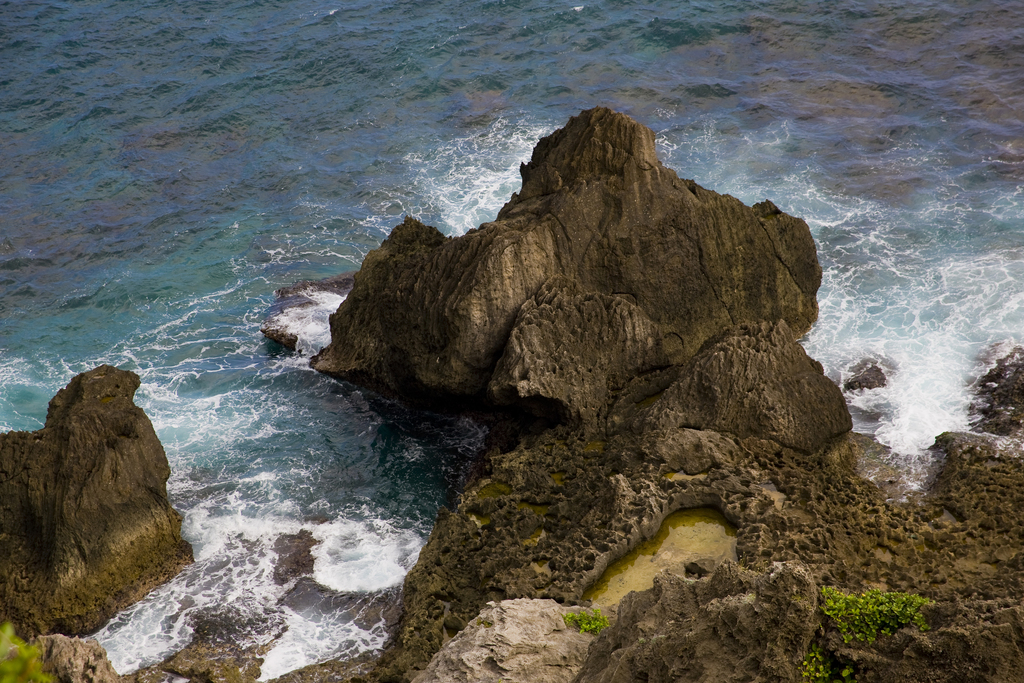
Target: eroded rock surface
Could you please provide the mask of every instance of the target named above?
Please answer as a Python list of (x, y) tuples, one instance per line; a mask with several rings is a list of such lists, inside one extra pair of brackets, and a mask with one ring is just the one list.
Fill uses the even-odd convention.
[(105, 365), (77, 376), (50, 401), (45, 427), (38, 431), (0, 433), (0, 594), (0, 621), (11, 620), (20, 634), (60, 633), (81, 634), (96, 630), (117, 611), (142, 597), (147, 591), (174, 576), (192, 557), (191, 547), (180, 536), (181, 517), (167, 502), (166, 484), (170, 471), (166, 456), (146, 414), (132, 402), (140, 381), (136, 374)]
[[(736, 324), (784, 319), (797, 336), (807, 331), (817, 315), (816, 293), (822, 274), (807, 224), (766, 202), (751, 207), (680, 178), (656, 159), (653, 131), (620, 114), (598, 107), (572, 118), (566, 127), (541, 140), (522, 169), (523, 185), (499, 213), (497, 220), (454, 240), (408, 217), (363, 263), (350, 295), (331, 318), (332, 343), (313, 359), (314, 368), (412, 401), (466, 405), (490, 395), (498, 401), (536, 408), (537, 400), (554, 402), (571, 417), (592, 412), (605, 388), (652, 363), (686, 363), (708, 339)], [(580, 405), (565, 405), (565, 386), (577, 379), (539, 359), (551, 349), (551, 323), (565, 321), (566, 343), (595, 361), (595, 374), (580, 385)], [(604, 344), (620, 348), (625, 354), (610, 354)]]
[(799, 665), (817, 629), (817, 587), (814, 575), (800, 563), (776, 563), (763, 573), (755, 573), (726, 562), (708, 578), (697, 582), (669, 574), (659, 575), (652, 590), (627, 595), (620, 603), (616, 623), (598, 637), (576, 682), (581, 683), (610, 683), (635, 680), (704, 682), (744, 680), (789, 681), (799, 680)]
[(44, 672), (53, 677), (54, 683), (118, 683), (120, 678), (108, 660), (106, 652), (97, 641), (89, 639), (73, 638), (57, 634), (37, 638), (32, 644), (40, 650), (40, 659)]
[(807, 356), (784, 321), (740, 326), (732, 330), (721, 340), (704, 349), (680, 372), (679, 377), (666, 391), (653, 410), (639, 422), (638, 431), (692, 428), (728, 432), (742, 438), (750, 436), (774, 440), (787, 447), (810, 453), (817, 451), (832, 439), (851, 430), (852, 421), (841, 392), (823, 373), (821, 365)]
[(594, 636), (564, 625), (563, 614), (579, 612), (579, 608), (567, 608), (552, 600), (517, 599), (488, 604), (473, 620), (435, 655), (426, 669), (414, 679), (414, 683), (570, 683), (582, 666)]

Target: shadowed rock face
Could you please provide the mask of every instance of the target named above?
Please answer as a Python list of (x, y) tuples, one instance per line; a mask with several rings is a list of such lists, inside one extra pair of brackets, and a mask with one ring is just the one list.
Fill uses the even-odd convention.
[(650, 416), (641, 422), (639, 431), (672, 430), (682, 427), (729, 432), (743, 438), (751, 436), (773, 440), (787, 447), (808, 453), (816, 452), (830, 440), (852, 430), (852, 421), (839, 388), (824, 375), (820, 364), (809, 357), (795, 341), (785, 321), (776, 324), (764, 323), (739, 327), (723, 339), (703, 350), (680, 372), (680, 377), (665, 393)]
[(0, 621), (12, 620), (18, 631), (29, 635), (56, 632), (79, 634), (96, 630), (117, 611), (170, 578), (193, 559), (190, 545), (180, 537), (181, 517), (167, 501), (166, 482), (170, 472), (166, 456), (147, 416), (132, 400), (140, 381), (137, 375), (105, 365), (77, 376), (51, 400), (44, 429), (34, 432), (12, 432), (0, 435), (0, 594)]
[[(332, 343), (312, 360), (314, 368), (416, 402), (466, 404), (489, 396), (492, 403), (516, 405), (537, 412), (540, 405), (552, 406), (567, 420), (585, 420), (602, 401), (601, 392), (654, 365), (687, 362), (709, 338), (736, 324), (784, 319), (798, 337), (817, 319), (816, 293), (822, 274), (807, 224), (766, 202), (750, 207), (681, 179), (656, 159), (653, 132), (624, 115), (597, 107), (571, 119), (566, 127), (541, 140), (522, 169), (523, 185), (492, 222), (453, 240), (408, 217), (379, 248), (367, 255), (348, 298), (331, 318)], [(538, 362), (565, 341), (583, 358), (594, 358), (594, 374), (578, 388), (563, 364)], [(549, 334), (544, 325), (551, 320), (565, 321), (569, 339)], [(608, 344), (624, 351), (609, 354)]]

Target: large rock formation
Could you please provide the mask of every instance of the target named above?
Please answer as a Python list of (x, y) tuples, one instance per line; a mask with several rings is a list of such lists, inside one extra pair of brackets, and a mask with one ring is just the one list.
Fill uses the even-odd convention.
[(21, 634), (59, 633), (78, 634), (94, 631), (117, 611), (171, 577), (193, 559), (190, 545), (180, 536), (181, 517), (168, 503), (165, 484), (171, 472), (165, 454), (146, 414), (132, 402), (140, 381), (136, 374), (105, 365), (77, 376), (51, 400), (44, 429), (34, 432), (11, 432), (0, 435), (0, 582), (0, 622), (11, 620)]
[[(822, 275), (807, 225), (766, 201), (751, 208), (680, 178), (656, 159), (653, 131), (623, 115), (598, 107), (571, 119), (566, 127), (541, 140), (522, 169), (523, 185), (499, 213), (497, 220), (454, 240), (408, 217), (363, 263), (351, 293), (331, 319), (332, 343), (313, 359), (314, 368), (410, 400), (432, 404), (477, 405), (480, 398), (545, 413), (553, 404), (565, 418), (587, 419), (625, 379), (655, 366), (687, 362), (707, 340), (736, 324), (784, 320), (797, 336), (807, 331), (817, 316), (816, 292)], [(552, 358), (553, 344), (566, 347)], [(586, 363), (586, 378), (576, 366)]]
[[(733, 535), (738, 566), (718, 555), (667, 567), (650, 588), (623, 597), (616, 624), (594, 642), (576, 681), (639, 681), (792, 682), (812, 641), (853, 666), (862, 681), (1011, 681), (1024, 659), (1022, 640), (1024, 467), (991, 437), (948, 435), (937, 444), (947, 457), (935, 491), (910, 503), (893, 500), (858, 474), (858, 462), (878, 444), (850, 434), (851, 420), (841, 392), (795, 341), (814, 322), (820, 273), (808, 227), (766, 201), (751, 208), (678, 178), (655, 159), (652, 132), (621, 115), (595, 108), (540, 142), (523, 171), (523, 187), (492, 222), (455, 240), (409, 218), (364, 263), (351, 293), (331, 319), (332, 344), (313, 360), (316, 368), (415, 402), (508, 411), (513, 437), (496, 440), (452, 510), (443, 509), (403, 588), (403, 615), (394, 640), (370, 676), (375, 681), (407, 681), (448, 664), (487, 658), (486, 652), (457, 650), (482, 632), (472, 627), (488, 603), (520, 598), (551, 599), (567, 605), (584, 603), (624, 557), (657, 543), (678, 512), (712, 507)], [(936, 601), (925, 610), (931, 632), (904, 630), (873, 643), (845, 643), (817, 606), (822, 584), (853, 592), (874, 588), (920, 593)], [(990, 402), (1012, 433), (1019, 426), (1017, 374), (1007, 366)]]

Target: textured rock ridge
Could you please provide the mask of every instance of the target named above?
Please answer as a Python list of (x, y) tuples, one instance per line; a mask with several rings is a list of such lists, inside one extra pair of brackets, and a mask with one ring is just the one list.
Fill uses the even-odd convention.
[(94, 631), (119, 610), (174, 575), (192, 559), (191, 547), (180, 536), (181, 517), (167, 501), (166, 482), (171, 472), (162, 447), (146, 414), (132, 402), (140, 381), (136, 374), (105, 365), (77, 376), (51, 400), (44, 428), (33, 433), (11, 432), (0, 435), (0, 563), (0, 621), (11, 620), (20, 633), (35, 634), (58, 632), (77, 634)]
[(696, 583), (670, 574), (659, 575), (652, 590), (627, 595), (620, 603), (617, 622), (598, 637), (576, 683), (608, 683), (637, 680), (664, 681), (791, 680), (816, 631), (818, 594), (815, 578), (800, 562), (777, 563), (761, 574), (745, 570), (732, 563), (723, 564), (707, 579)]
[[(332, 343), (313, 359), (314, 368), (413, 401), (465, 405), (487, 399), (536, 411), (538, 403), (556, 404), (566, 420), (591, 416), (600, 400), (600, 383), (615, 391), (622, 379), (656, 364), (685, 363), (710, 339), (735, 324), (784, 320), (797, 336), (807, 331), (817, 316), (816, 292), (822, 275), (808, 226), (767, 202), (751, 207), (682, 179), (656, 159), (653, 132), (624, 115), (598, 107), (572, 118), (566, 127), (541, 140), (522, 169), (523, 187), (501, 210), (496, 220), (453, 240), (409, 217), (365, 260), (350, 295), (331, 318)], [(565, 395), (563, 371), (535, 359), (550, 347), (544, 321), (553, 317), (564, 318), (573, 331), (570, 342), (583, 356), (596, 358), (595, 375), (582, 392)], [(607, 340), (598, 325), (622, 323), (617, 339)], [(610, 354), (600, 346), (607, 341), (626, 352)]]

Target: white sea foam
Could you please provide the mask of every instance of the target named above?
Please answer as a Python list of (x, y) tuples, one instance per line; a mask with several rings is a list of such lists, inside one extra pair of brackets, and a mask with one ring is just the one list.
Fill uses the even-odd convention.
[(366, 521), (352, 521), (343, 519), (317, 527), (313, 535), (322, 542), (314, 550), (314, 578), (320, 583), (337, 591), (375, 591), (399, 585), (408, 570), (415, 562), (423, 542), (419, 534), (411, 530), (397, 529), (384, 520), (370, 518)]
[[(226, 606), (235, 611), (239, 621), (252, 620), (261, 623), (283, 620), (275, 607), (283, 590), (273, 582), (273, 571), (277, 557), (271, 546), (279, 534), (297, 532), (300, 526), (290, 518), (265, 515), (254, 517), (231, 511), (245, 506), (235, 493), (218, 500), (208, 501), (188, 512), (183, 525), (183, 535), (192, 540), (196, 561), (171, 581), (153, 591), (144, 599), (120, 613), (94, 636), (106, 650), (113, 666), (121, 674), (154, 664), (188, 644), (192, 636), (192, 620), (204, 612), (222, 611)], [(249, 635), (239, 634), (240, 646), (267, 643), (279, 629), (263, 627)]]
[(306, 356), (313, 355), (330, 342), (329, 316), (335, 312), (345, 297), (334, 292), (311, 289), (296, 293), (310, 300), (308, 304), (292, 306), (273, 316), (274, 325), (297, 336), (296, 350)]
[(319, 612), (314, 609), (297, 612), (284, 607), (283, 611), (287, 630), (264, 657), (259, 680), (266, 681), (307, 665), (333, 658), (356, 655), (361, 652), (382, 649), (388, 636), (383, 622), (375, 623), (370, 629), (366, 629), (339, 615)]
[[(538, 138), (551, 132), (554, 127), (501, 115), (494, 116), (485, 106), (480, 116), (493, 119), (485, 127), (465, 136), (445, 141), (429, 151), (410, 153), (403, 160), (409, 165), (412, 184), (410, 195), (416, 198), (413, 204), (403, 207), (403, 211), (412, 215), (433, 215), (443, 220), (450, 234), (459, 235), (477, 227), (484, 222), (494, 220), (498, 211), (513, 193), (521, 187), (520, 164), (529, 160)], [(492, 102), (489, 107), (500, 108), (501, 102)], [(471, 108), (470, 116), (478, 108)]]
[[(357, 625), (350, 614), (313, 604), (294, 609), (284, 603), (295, 580), (282, 586), (274, 582), (274, 567), (279, 559), (273, 545), (281, 534), (294, 534), (306, 527), (320, 543), (314, 547), (314, 579), (328, 590), (366, 595), (399, 585), (424, 541), (415, 531), (399, 530), (382, 520), (341, 520), (319, 525), (304, 525), (292, 515), (245, 512), (252, 507), (236, 492), (206, 500), (187, 514), (182, 535), (192, 539), (196, 562), (172, 580), (114, 618), (94, 637), (106, 648), (114, 669), (123, 674), (156, 663), (191, 642), (194, 619), (231, 612), (226, 616), (236, 624), (254, 623), (252, 631), (232, 634), (240, 646), (272, 644), (261, 672), (264, 680), (328, 658), (382, 647), (386, 634), (380, 619)], [(267, 482), (273, 479), (265, 473), (250, 479)]]

